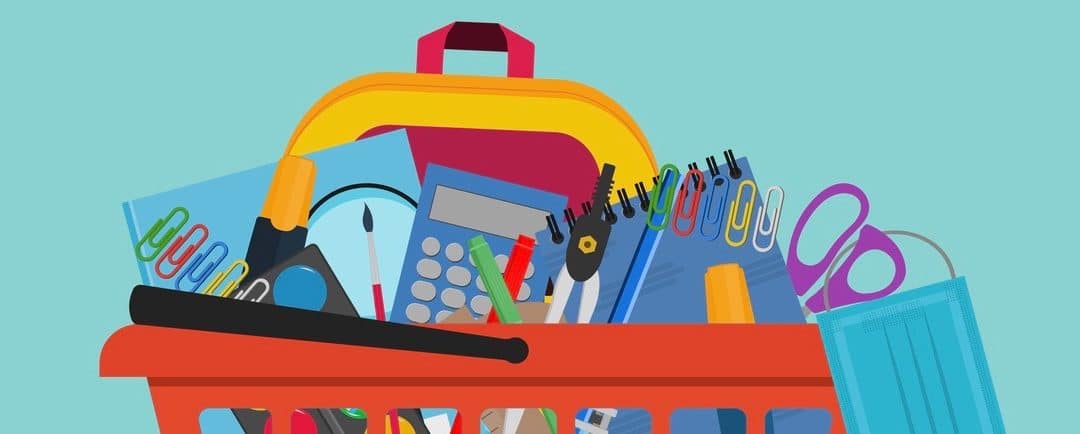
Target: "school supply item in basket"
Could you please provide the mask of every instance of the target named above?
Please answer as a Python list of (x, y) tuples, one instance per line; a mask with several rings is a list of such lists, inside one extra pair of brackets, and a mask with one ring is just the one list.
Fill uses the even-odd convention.
[[(416, 55), (416, 73), (382, 72), (357, 77), (335, 87), (314, 103), (296, 127), (286, 149), (285, 155), (302, 155), (382, 131), (404, 127), (408, 134), (418, 176), (424, 182), (429, 162), (565, 196), (575, 203), (588, 200), (602, 161), (617, 165), (628, 179), (645, 179), (656, 174), (656, 165), (645, 136), (628, 113), (614, 101), (597, 90), (569, 80), (533, 78), (535, 47), (531, 41), (498, 23), (454, 22), (419, 38)], [(445, 50), (506, 51), (508, 76), (496, 77), (443, 74), (443, 59)]]
[[(738, 263), (743, 268), (755, 322), (761, 324), (806, 322), (781, 252), (775, 248), (761, 253), (748, 243), (754, 220), (763, 203), (759, 194), (750, 194), (751, 184), (756, 185), (755, 175), (747, 157), (736, 158), (732, 151), (725, 156), (727, 163), (720, 166), (712, 156), (706, 159), (707, 170), (701, 170), (705, 183), (695, 182), (693, 176), (679, 175), (676, 166), (666, 166), (653, 182), (651, 191), (645, 186), (649, 179), (642, 179), (634, 184), (635, 198), (629, 191), (616, 190), (619, 202), (611, 204), (616, 218), (599, 273), (604, 277), (594, 318), (611, 318), (618, 295), (626, 280), (636, 275), (631, 266), (643, 237), (656, 236), (654, 251), (646, 273), (642, 272), (639, 294), (628, 316), (628, 323), (668, 324), (673, 323), (707, 323), (705, 304), (705, 271), (718, 263)], [(671, 209), (690, 209), (686, 201), (695, 199), (693, 194), (685, 194), (682, 205), (675, 201), (680, 185), (688, 189), (701, 188), (696, 229), (686, 237), (669, 232)], [(612, 432), (642, 433), (647, 431), (648, 414), (637, 410), (627, 409), (611, 422)], [(718, 424), (716, 417), (681, 420), (679, 426), (688, 426), (700, 433), (716, 433)], [(813, 412), (797, 410), (777, 410), (773, 417), (798, 420)], [(571, 294), (569, 306), (581, 305), (579, 294)], [(747, 242), (738, 247), (732, 246), (725, 238), (738, 242), (744, 234)], [(809, 422), (805, 427), (807, 431), (828, 429)], [(681, 217), (680, 228), (686, 229), (687, 217)], [(742, 183), (742, 198), (734, 190)], [(734, 207), (737, 220), (730, 218)]]
[(943, 257), (951, 276), (948, 280), (839, 308), (832, 304), (832, 277), (840, 257), (858, 246), (859, 240), (842, 248), (836, 257), (829, 262), (822, 294), (825, 311), (817, 316), (846, 429), (850, 433), (910, 432), (965, 433), (1005, 433), (1004, 427), (965, 278), (957, 277), (951, 261), (942, 248), (924, 236), (907, 231), (887, 230), (882, 234), (908, 236), (929, 244)]
[[(777, 230), (781, 216), (782, 208), (785, 197), (784, 190), (779, 185), (775, 185), (768, 188), (765, 193), (764, 203), (759, 209), (755, 226), (752, 243), (755, 250), (762, 252), (766, 252), (775, 246)], [(771, 202), (774, 190), (777, 194), (777, 203), (774, 213), (773, 211), (767, 230), (765, 224), (766, 212)], [(769, 241), (763, 247), (759, 242), (759, 238), (763, 236), (768, 238)]]
[(601, 215), (610, 212), (609, 201), (616, 166), (604, 164), (601, 174), (597, 179), (592, 202), (598, 205), (594, 208), (587, 208), (583, 217), (579, 220), (574, 220), (572, 214), (568, 214), (571, 234), (566, 250), (566, 260), (555, 281), (553, 301), (546, 317), (545, 323), (557, 323), (562, 316), (575, 282), (583, 282), (577, 323), (588, 323), (593, 315), (599, 295), (600, 285), (599, 270), (611, 231), (610, 222)]
[(306, 244), (308, 220), (308, 209), (311, 204), (316, 174), (315, 163), (311, 160), (295, 156), (288, 156), (278, 162), (262, 210), (258, 215), (253, 226), (245, 259), (254, 275), (260, 275), (274, 265), (300, 251)]
[[(371, 271), (373, 300), (376, 319), (380, 321), (386, 321), (386, 313), (381, 285), (379, 277), (377, 256), (373, 234), (374, 226), (374, 221), (369, 207), (364, 203), (363, 226), (367, 235), (369, 263)], [(398, 413), (397, 409), (391, 409), (389, 412), (390, 425), (392, 434), (400, 434), (400, 425), (398, 421)]]
[(371, 276), (373, 301), (376, 315), (376, 319), (382, 321), (386, 320), (386, 313), (381, 284), (379, 277), (378, 264), (376, 249), (373, 232), (374, 230), (374, 221), (369, 207), (365, 203), (363, 217), (363, 227), (367, 235), (369, 263)]
[(476, 269), (490, 297), (494, 310), (499, 316), (500, 322), (504, 324), (521, 324), (522, 320), (516, 308), (497, 265), (493, 253), (482, 235), (471, 238), (468, 242), (470, 257), (476, 265)]
[[(294, 410), (291, 416), (291, 427), (293, 433), (328, 434), (361, 434), (367, 431), (367, 415), (358, 409), (348, 409), (306, 408)], [(243, 431), (249, 434), (266, 434), (271, 433), (271, 417), (270, 412), (263, 409), (242, 409), (237, 416)], [(428, 419), (421, 419), (421, 412), (416, 409), (402, 409), (399, 414), (399, 422), (402, 428), (402, 434), (433, 434), (437, 432), (427, 427)]]
[[(547, 216), (565, 206), (567, 200), (562, 196), (433, 164), (427, 169), (418, 209), (408, 241), (396, 297), (390, 317), (391, 321), (423, 324), (435, 322), (466, 305), (479, 317), (489, 312), (492, 304), (483, 280), (475, 277), (466, 260), (465, 246), (470, 238), (483, 233), (492, 250), (509, 252), (518, 236), (524, 234), (536, 239), (533, 255), (517, 297), (519, 301), (537, 301), (542, 300), (541, 285), (553, 272), (549, 265), (560, 253), (548, 236), (538, 236), (547, 228)], [(499, 273), (509, 259), (504, 253), (495, 257)]]
[(504, 360), (513, 363), (523, 362), (529, 353), (527, 343), (519, 338), (504, 339), (347, 316), (253, 302), (195, 294), (161, 288), (139, 285), (132, 290), (129, 306), (132, 321), (137, 324), (266, 337), (403, 350), (408, 351)]
[[(532, 257), (532, 253), (535, 246), (535, 239), (526, 235), (519, 235), (517, 240), (510, 255), (509, 260), (503, 273), (503, 278), (510, 294), (511, 299), (516, 299), (520, 292), (521, 285), (524, 281)], [(494, 308), (489, 311), (487, 323), (499, 323), (499, 316)]]
[(232, 298), (249, 301), (350, 316), (355, 317), (359, 316), (344, 290), (317, 245), (312, 244), (249, 282), (243, 290), (234, 293)]
[[(788, 252), (788, 268), (796, 293), (800, 296), (806, 296), (821, 277), (825, 274), (828, 267), (840, 254), (841, 247), (858, 231), (858, 236), (853, 250), (827, 284), (831, 289), (831, 302), (834, 307), (840, 307), (856, 303), (878, 299), (894, 292), (900, 287), (906, 275), (906, 266), (901, 252), (897, 244), (879, 229), (866, 223), (870, 208), (870, 202), (865, 193), (856, 186), (848, 183), (839, 183), (828, 187), (813, 198), (801, 214), (795, 226)], [(798, 256), (798, 246), (805, 226), (816, 210), (830, 198), (845, 194), (853, 197), (859, 201), (859, 213), (853, 223), (835, 240), (821, 260), (814, 264), (804, 264)], [(892, 261), (895, 271), (891, 281), (882, 289), (870, 293), (857, 291), (851, 287), (848, 277), (853, 265), (862, 255), (872, 251), (878, 251), (883, 253)], [(805, 300), (805, 310), (806, 314), (823, 312), (826, 308), (822, 291), (816, 291)]]
[[(385, 246), (391, 239), (407, 237), (420, 188), (406, 134), (400, 129), (303, 156), (319, 167), (312, 194), (303, 193), (299, 199), (284, 193), (271, 195), (275, 200), (263, 205), (268, 186), (273, 185), (271, 193), (289, 191), (287, 179), (296, 179), (306, 171), (269, 164), (125, 202), (122, 206), (143, 284), (186, 291), (205, 290), (213, 277), (235, 262), (246, 258), (253, 235), (252, 219), (272, 208), (277, 199), (294, 206), (304, 205), (299, 212), (280, 212), (284, 216), (307, 220), (306, 243), (318, 243), (352, 299), (357, 300), (358, 310), (366, 316), (371, 315), (368, 269), (355, 264), (367, 262), (360, 225), (360, 214), (365, 202), (380, 216), (380, 249), (385, 263), (384, 274), (392, 273), (392, 279), (385, 279), (384, 285), (395, 287), (403, 252)], [(187, 249), (203, 237), (202, 229), (196, 230), (160, 268), (164, 275), (180, 265), (180, 272), (167, 278), (157, 274), (156, 263), (165, 249), (196, 225), (204, 225), (210, 236), (183, 262)], [(293, 243), (289, 237), (274, 241), (268, 237), (257, 237), (257, 250), (272, 252), (293, 251), (287, 256), (271, 255), (282, 260), (304, 248), (305, 242)], [(230, 279), (239, 274), (241, 268), (250, 268), (245, 281), (263, 274), (248, 262), (247, 267), (236, 266)]]
[(753, 311), (743, 269), (736, 262), (709, 267), (705, 274), (705, 302), (708, 324), (750, 324), (754, 323)]
[(610, 408), (599, 408), (595, 409), (588, 409), (580, 411), (575, 418), (575, 434), (608, 434), (610, 425), (612, 421), (618, 414), (618, 409)]
[[(653, 200), (648, 204), (643, 206), (643, 210), (647, 209), (648, 213), (645, 218), (645, 226), (642, 230), (624, 279), (616, 297), (614, 305), (607, 322), (611, 324), (623, 324), (628, 323), (645, 279), (670, 216), (672, 195), (669, 191), (662, 200), (660, 195), (667, 191), (667, 187), (674, 184), (678, 178), (678, 171), (672, 165), (664, 165), (659, 176), (660, 182), (656, 184), (652, 194)], [(639, 196), (645, 190), (639, 189)], [(663, 209), (658, 212), (660, 203)], [(625, 207), (627, 203), (620, 204)]]

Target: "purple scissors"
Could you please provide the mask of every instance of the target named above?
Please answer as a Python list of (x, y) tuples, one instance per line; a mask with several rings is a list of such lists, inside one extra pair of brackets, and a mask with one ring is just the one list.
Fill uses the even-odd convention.
[[(817, 195), (802, 212), (795, 227), (789, 247), (787, 267), (797, 294), (802, 297), (809, 292), (825, 274), (828, 267), (840, 254), (844, 245), (858, 230), (858, 236), (851, 254), (844, 261), (829, 279), (829, 301), (824, 300), (820, 288), (806, 301), (804, 311), (818, 313), (829, 309), (881, 298), (895, 292), (901, 285), (906, 275), (906, 266), (899, 248), (883, 231), (869, 224), (864, 224), (869, 213), (869, 200), (863, 191), (854, 185), (846, 183), (838, 183), (827, 188)], [(820, 205), (831, 198), (843, 194), (851, 195), (859, 201), (860, 211), (855, 220), (832, 245), (822, 259), (814, 264), (805, 264), (798, 257), (798, 243), (807, 222)], [(870, 293), (864, 293), (853, 290), (849, 282), (849, 274), (852, 267), (859, 257), (866, 253), (874, 250), (881, 251), (893, 261), (895, 271), (891, 282), (880, 290)]]

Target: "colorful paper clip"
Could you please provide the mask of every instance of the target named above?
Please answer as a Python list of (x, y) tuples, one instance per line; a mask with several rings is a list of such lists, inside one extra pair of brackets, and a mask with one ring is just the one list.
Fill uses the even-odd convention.
[[(214, 295), (222, 297), (228, 297), (239, 285), (242, 280), (247, 276), (249, 269), (248, 264), (243, 259), (239, 259), (231, 263), (227, 269), (217, 274), (202, 292), (204, 294)], [(240, 276), (226, 284), (223, 290), (219, 293), (217, 292), (218, 288), (237, 266), (241, 266), (242, 270)]]
[[(750, 219), (752, 214), (754, 199), (757, 194), (757, 189), (756, 184), (752, 179), (748, 179), (741, 182), (737, 188), (737, 193), (736, 198), (732, 201), (725, 232), (725, 239), (730, 246), (735, 247), (739, 247), (745, 244), (749, 235), (750, 230)], [(746, 186), (750, 186), (750, 192), (749, 197), (743, 209), (744, 209), (741, 222), (738, 222), (736, 213), (738, 206), (742, 200), (744, 191)], [(730, 233), (732, 229), (743, 231), (743, 237), (738, 242), (731, 240)]]
[[(190, 292), (196, 291), (219, 265), (225, 260), (228, 255), (228, 247), (224, 242), (218, 241), (210, 245), (207, 251), (196, 254), (190, 261), (174, 282), (175, 289)], [(217, 248), (222, 252), (219, 257), (211, 261), (206, 261)], [(194, 283), (194, 286), (190, 289), (185, 289), (180, 286), (184, 281)], [(196, 268), (200, 267), (205, 261), (207, 265), (200, 271), (196, 272)]]
[[(677, 197), (675, 201), (674, 216), (671, 224), (673, 232), (682, 237), (690, 235), (695, 229), (700, 201), (701, 196), (705, 188), (704, 173), (693, 166), (687, 174), (681, 186)], [(693, 182), (693, 192), (690, 196), (690, 205), (689, 210), (684, 210), (691, 182)], [(678, 222), (681, 218), (689, 221), (689, 226), (684, 230), (679, 227)]]
[[(768, 188), (766, 192), (763, 205), (759, 209), (758, 215), (756, 221), (752, 244), (756, 251), (764, 253), (772, 249), (776, 240), (777, 226), (780, 220), (782, 208), (785, 196), (784, 190), (779, 185), (775, 185)], [(764, 224), (766, 212), (770, 204), (773, 190), (778, 192), (777, 206), (772, 215), (768, 230), (765, 229)], [(763, 247), (758, 244), (758, 235), (769, 237), (769, 241), (767, 245)]]
[[(144, 262), (152, 261), (162, 251), (187, 222), (190, 216), (185, 207), (175, 207), (164, 219), (158, 219), (138, 242), (135, 247), (135, 253), (138, 259)], [(182, 213), (183, 217), (177, 225), (171, 228), (162, 236), (158, 238), (154, 238), (177, 213)], [(142, 252), (142, 248), (144, 244), (148, 244), (155, 249), (151, 255), (145, 255)]]
[[(258, 278), (249, 285), (248, 288), (238, 293), (235, 299), (250, 301), (258, 303), (262, 301), (268, 293), (270, 289), (270, 283), (264, 278)], [(262, 291), (258, 298), (253, 300), (248, 297), (256, 285), (261, 285), (263, 290)]]
[[(179, 272), (184, 265), (209, 237), (209, 230), (204, 224), (194, 224), (184, 235), (177, 237), (174, 241), (157, 260), (155, 266), (155, 271), (160, 278), (164, 279), (170, 279)], [(174, 257), (181, 247), (195, 235), (196, 231), (202, 232), (202, 236), (195, 243), (190, 245), (184, 250), (179, 258)], [(172, 270), (168, 272), (163, 272), (161, 268), (164, 260), (173, 266)]]
[[(649, 228), (655, 231), (661, 231), (667, 227), (672, 217), (672, 206), (677, 182), (674, 182), (679, 176), (679, 170), (674, 164), (666, 164), (660, 168), (660, 175), (654, 179), (655, 184), (651, 193), (652, 201), (648, 208), (647, 219), (647, 224)], [(667, 179), (665, 172), (671, 171), (673, 182), (665, 183), (655, 182), (659, 179)], [(662, 222), (658, 224), (653, 223), (653, 216), (659, 211), (663, 216)], [(667, 188), (663, 188), (666, 184)]]
[[(717, 174), (712, 178), (712, 186), (704, 197), (702, 206), (705, 208), (701, 213), (702, 217), (699, 229), (699, 233), (708, 241), (716, 240), (723, 231), (723, 220), (725, 208), (728, 199), (730, 187), (730, 182), (723, 175)], [(713, 207), (714, 202), (718, 204), (715, 207), (715, 217), (710, 217), (710, 211)], [(712, 228), (715, 227), (715, 234), (706, 228)]]

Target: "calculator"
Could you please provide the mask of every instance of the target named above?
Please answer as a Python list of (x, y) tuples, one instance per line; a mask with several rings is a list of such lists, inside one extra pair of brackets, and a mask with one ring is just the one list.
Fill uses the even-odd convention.
[(414, 219), (390, 318), (394, 322), (420, 324), (437, 323), (464, 306), (476, 318), (489, 314), (492, 304), (468, 252), (467, 240), (477, 235), (484, 235), (500, 268), (504, 270), (519, 233), (536, 238), (536, 244), (516, 301), (542, 301), (549, 277), (553, 279), (564, 262), (565, 244), (555, 244), (549, 231), (547, 218), (560, 212), (566, 207), (567, 197), (560, 195), (430, 163), (426, 170), (416, 214)]

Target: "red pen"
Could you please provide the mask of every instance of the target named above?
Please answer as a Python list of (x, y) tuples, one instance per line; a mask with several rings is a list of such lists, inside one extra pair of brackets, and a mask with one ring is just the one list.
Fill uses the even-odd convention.
[[(524, 280), (533, 251), (535, 244), (535, 239), (526, 235), (520, 234), (512, 250), (506, 267), (503, 273), (505, 283), (513, 299), (517, 298), (521, 286)], [(492, 308), (489, 314), (487, 322), (490, 324), (499, 323), (500, 321), (494, 308)]]

